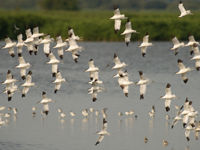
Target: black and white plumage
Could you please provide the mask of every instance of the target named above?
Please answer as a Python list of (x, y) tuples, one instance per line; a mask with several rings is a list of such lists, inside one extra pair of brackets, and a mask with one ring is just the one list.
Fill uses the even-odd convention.
[(178, 53), (178, 49), (185, 46), (185, 45), (183, 42), (179, 42), (179, 41), (176, 36), (172, 39), (173, 47), (170, 49), (175, 52), (174, 53), (176, 56)]
[(99, 70), (99, 68), (94, 65), (94, 60), (92, 59), (90, 59), (88, 63), (89, 67), (85, 72), (89, 72), (90, 74), (90, 80), (93, 80), (94, 78), (95, 71), (96, 72), (100, 71)]
[(59, 70), (56, 74), (56, 78), (54, 82), (53, 82), (55, 85), (54, 93), (58, 93), (56, 92), (61, 88), (61, 84), (66, 81), (65, 78), (63, 78), (60, 71)]
[(35, 27), (34, 29), (33, 27), (33, 32), (32, 36), (34, 40), (33, 45), (34, 43), (34, 47), (33, 51), (34, 49), (34, 54), (37, 55), (38, 49), (38, 47), (40, 43), (40, 42), (43, 40), (39, 38), (42, 36), (44, 36), (44, 33), (40, 33), (39, 31), (39, 27)]
[(24, 43), (22, 34), (19, 34), (17, 37), (18, 42), (17, 42), (16, 46), (17, 48), (17, 52), (18, 54), (22, 54), (23, 48), (24, 45), (25, 47), (25, 43)]
[(167, 83), (165, 90), (165, 95), (160, 98), (165, 100), (165, 108), (167, 112), (170, 111), (171, 100), (176, 98), (176, 95), (174, 94), (172, 94), (171, 89), (171, 84)]
[(128, 17), (127, 22), (125, 26), (125, 30), (122, 34), (121, 32), (121, 35), (125, 35), (125, 42), (127, 46), (129, 45), (131, 38), (132, 33), (137, 33), (135, 29), (134, 31), (132, 28), (131, 21), (129, 19)]
[(35, 84), (36, 83), (32, 82), (32, 71), (29, 71), (26, 77), (26, 79), (25, 83), (21, 85), (23, 87), (22, 92), (22, 97), (25, 97), (29, 90), (32, 86), (35, 86)]
[(144, 96), (146, 92), (146, 88), (147, 84), (151, 81), (147, 78), (145, 78), (142, 71), (139, 71), (140, 79), (136, 84), (140, 86), (140, 99), (144, 99)]
[(78, 61), (79, 56), (80, 56), (78, 52), (82, 51), (83, 49), (83, 47), (79, 46), (78, 45), (76, 41), (72, 36), (72, 33), (70, 36), (66, 41), (68, 41), (69, 45), (68, 49), (64, 51), (71, 52), (72, 53), (72, 57), (76, 64)]
[(181, 13), (179, 16), (179, 18), (183, 17), (187, 15), (191, 15), (192, 14), (190, 10), (186, 10), (183, 5), (182, 1), (180, 1), (178, 7)]
[(200, 43), (196, 41), (193, 35), (190, 35), (188, 38), (189, 42), (184, 46), (189, 46), (190, 48), (190, 55), (192, 55), (194, 50), (194, 46), (196, 45), (197, 47), (199, 44)]
[(22, 79), (25, 80), (26, 76), (26, 70), (30, 68), (31, 64), (30, 66), (30, 63), (26, 63), (22, 55), (19, 53), (18, 56), (19, 65), (16, 66), (16, 68), (20, 69), (20, 74)]
[(101, 143), (104, 138), (105, 135), (110, 135), (110, 134), (107, 130), (107, 122), (104, 118), (103, 120), (103, 125), (102, 130), (97, 132), (97, 133), (99, 136), (99, 137), (96, 143), (95, 144), (96, 147), (99, 143)]
[(180, 59), (177, 60), (177, 61), (179, 69), (179, 71), (175, 74), (179, 75), (180, 74), (182, 79), (185, 84), (188, 82), (188, 76), (187, 78), (186, 73), (191, 71), (192, 69), (189, 67), (185, 67), (185, 65), (184, 65), (182, 60)]
[(51, 35), (46, 35), (48, 36), (45, 36), (43, 40), (41, 40), (40, 44), (44, 44), (43, 49), (44, 53), (46, 56), (47, 58), (49, 56), (50, 52), (50, 45), (52, 41), (53, 43), (53, 39), (49, 36)]
[(127, 74), (123, 75), (125, 74), (119, 74), (118, 83), (121, 88), (122, 89), (125, 96), (128, 97), (129, 87), (129, 85), (135, 84), (131, 81), (129, 81), (128, 74), (127, 72)]
[(52, 77), (56, 77), (56, 73), (58, 72), (58, 65), (60, 62), (55, 56), (52, 52), (50, 52), (49, 57), (50, 61), (49, 59), (49, 63), (48, 61), (47, 64), (51, 64), (52, 66), (52, 70), (51, 68), (52, 72)]
[(66, 48), (67, 44), (65, 41), (64, 43), (61, 36), (58, 36), (56, 39), (57, 44), (54, 46), (54, 49), (57, 49), (57, 52), (60, 59), (63, 59), (64, 54), (64, 50), (63, 50), (65, 46)]
[(144, 58), (146, 54), (147, 47), (154, 45), (153, 44), (149, 42), (149, 35), (147, 32), (146, 34), (143, 38), (143, 41), (139, 47), (141, 48), (141, 53)]
[(9, 54), (12, 58), (13, 57), (15, 56), (14, 47), (16, 46), (16, 42), (12, 42), (12, 41), (8, 36), (5, 40), (6, 44), (3, 48), (2, 46), (2, 49), (8, 49)]
[(197, 71), (200, 71), (200, 53), (199, 48), (197, 44), (193, 44), (193, 49), (194, 55), (192, 59), (190, 60), (195, 60), (195, 67)]
[(81, 38), (79, 36), (75, 35), (74, 30), (70, 27), (68, 27), (68, 36), (72, 35), (71, 36), (72, 38), (77, 41), (81, 40)]
[(121, 21), (122, 19), (126, 19), (125, 15), (120, 13), (120, 11), (118, 7), (114, 7), (114, 14), (110, 19), (114, 20), (114, 30), (116, 34), (120, 29), (121, 27)]
[(119, 70), (127, 66), (128, 65), (124, 62), (121, 62), (119, 58), (116, 54), (117, 53), (114, 53), (114, 57), (113, 61), (115, 64), (112, 68), (112, 69)]
[(32, 37), (32, 33), (30, 28), (26, 30), (26, 40), (24, 41), (25, 45), (26, 43), (27, 49), (30, 55), (32, 55), (32, 54), (34, 50), (34, 38)]

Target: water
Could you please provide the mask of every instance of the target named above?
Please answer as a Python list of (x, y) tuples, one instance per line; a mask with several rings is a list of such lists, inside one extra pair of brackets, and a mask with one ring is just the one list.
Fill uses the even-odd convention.
[[(12, 101), (8, 103), (6, 94), (0, 94), (1, 101), (0, 105), (10, 106), (18, 108), (18, 114), (15, 122), (11, 116), (9, 124), (0, 128), (0, 149), (7, 150), (59, 150), (68, 149), (72, 150), (105, 149), (114, 150), (144, 149), (153, 150), (157, 149), (182, 150), (186, 149), (195, 150), (199, 149), (199, 142), (194, 139), (193, 133), (191, 133), (191, 141), (187, 142), (184, 135), (184, 131), (180, 122), (176, 125), (174, 129), (170, 129), (172, 119), (175, 115), (175, 110), (174, 105), (183, 105), (186, 96), (193, 101), (194, 108), (199, 111), (200, 106), (199, 97), (200, 84), (199, 72), (193, 71), (188, 74), (189, 80), (185, 86), (180, 77), (174, 74), (178, 71), (177, 63), (177, 59), (180, 58), (186, 66), (194, 67), (194, 61), (190, 61), (189, 48), (182, 48), (176, 57), (169, 49), (172, 45), (171, 42), (153, 42), (154, 46), (148, 48), (146, 58), (142, 58), (138, 44), (140, 43), (132, 43), (127, 48), (124, 43), (116, 42), (107, 43), (105, 42), (84, 42), (79, 44), (85, 48), (77, 64), (74, 63), (70, 53), (65, 53), (63, 62), (59, 65), (59, 69), (63, 75), (68, 81), (62, 85), (61, 89), (55, 96), (54, 92), (54, 86), (51, 82), (54, 80), (51, 76), (51, 66), (45, 63), (49, 60), (44, 55), (41, 47), (37, 56), (30, 56), (25, 49), (24, 59), (32, 64), (33, 80), (36, 84), (36, 87), (32, 88), (23, 100), (19, 91), (15, 94)], [(139, 100), (139, 87), (134, 85), (129, 88), (129, 96), (127, 99), (118, 85), (117, 80), (111, 77), (117, 72), (111, 70), (113, 63), (113, 54), (116, 52), (120, 59), (128, 64), (127, 68), (129, 75), (130, 81), (139, 81), (139, 76), (138, 71), (142, 70), (146, 77), (150, 78), (153, 82), (148, 85), (146, 94), (144, 100)], [(89, 74), (84, 72), (88, 67), (88, 61), (93, 57), (95, 65), (99, 67), (100, 71), (99, 76), (104, 82), (105, 92), (99, 93), (97, 102), (92, 102), (91, 96), (87, 94)], [(93, 114), (86, 121), (81, 115), (81, 110), (90, 107), (100, 110), (106, 106), (108, 109), (108, 130), (111, 135), (105, 137), (100, 145), (94, 146), (97, 139), (96, 131), (100, 130), (102, 126), (102, 116), (97, 117)], [(5, 81), (7, 69), (10, 69), (16, 78), (19, 79), (18, 85), (23, 83), (19, 76), (19, 70), (14, 67), (18, 64), (17, 57), (13, 58), (9, 56), (7, 51), (2, 50), (0, 57), (0, 81)], [(172, 84), (172, 91), (179, 97), (172, 102), (170, 113), (166, 113), (164, 107), (164, 101), (160, 100), (160, 96), (164, 95), (165, 91), (165, 87), (168, 82)], [(42, 119), (40, 113), (42, 106), (36, 103), (41, 100), (41, 91), (46, 91), (48, 96), (57, 101), (50, 105), (50, 112), (47, 118)], [(120, 117), (116, 114), (120, 111), (123, 112), (133, 109), (138, 118), (124, 116)], [(65, 122), (61, 123), (56, 110), (60, 106), (67, 115)], [(156, 111), (154, 120), (150, 119), (148, 113), (151, 109), (152, 105), (155, 105)], [(37, 106), (37, 113), (35, 118), (32, 118), (32, 106)], [(78, 115), (72, 119), (69, 115), (69, 111), (73, 111)], [(162, 142), (163, 138), (169, 142), (168, 147), (163, 147)], [(164, 119), (166, 114), (169, 114), (171, 118), (168, 122)], [(147, 144), (143, 143), (145, 135), (149, 140)], [(3, 92), (3, 85), (0, 89)], [(1, 45), (5, 44), (1, 41)]]

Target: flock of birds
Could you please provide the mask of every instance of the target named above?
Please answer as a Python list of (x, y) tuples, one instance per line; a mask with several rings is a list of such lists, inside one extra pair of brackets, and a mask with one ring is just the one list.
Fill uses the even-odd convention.
[[(78, 63), (79, 54), (84, 48), (78, 45), (77, 41), (81, 40), (80, 36), (75, 35), (73, 30), (70, 26), (68, 29), (68, 34), (69, 38), (63, 41), (61, 36), (56, 37), (56, 44), (52, 49), (57, 49), (57, 53), (60, 59), (56, 58), (50, 47), (55, 40), (48, 35), (39, 32), (39, 28), (35, 27), (32, 33), (31, 29), (26, 29), (26, 38), (24, 41), (21, 33), (17, 37), (17, 43), (8, 38), (5, 39), (6, 45), (1, 49), (7, 49), (11, 57), (15, 57), (15, 47), (17, 48), (17, 52), (19, 64), (15, 67), (20, 70), (21, 80), (25, 80), (21, 86), (23, 87), (21, 93), (22, 98), (26, 97), (26, 96), (29, 91), (35, 84), (32, 80), (31, 64), (25, 61), (23, 54), (23, 47), (26, 47), (30, 55), (37, 55), (39, 47), (39, 45), (43, 45), (43, 49), (44, 53), (49, 60), (47, 63), (51, 65), (52, 77), (56, 79), (52, 82), (55, 86), (54, 93), (56, 94), (60, 89), (63, 82), (67, 81), (63, 78), (58, 66), (60, 62), (64, 57), (64, 48), (66, 52), (71, 52), (74, 62)], [(137, 82), (129, 81), (128, 73), (125, 68), (127, 64), (121, 61), (115, 52), (113, 60), (115, 65), (111, 68), (117, 72), (113, 77), (118, 79), (118, 83), (125, 96), (128, 97), (129, 87), (134, 84), (140, 86), (140, 99), (143, 100), (146, 92), (147, 85), (153, 82), (144, 75), (143, 71), (139, 71), (140, 80)], [(185, 103), (180, 107), (176, 106), (177, 113), (172, 122), (171, 128), (174, 128), (178, 121), (182, 121), (185, 132), (185, 136), (188, 142), (190, 139), (190, 132), (195, 130), (195, 136), (198, 140), (200, 129), (200, 121), (196, 120), (198, 113), (194, 108), (191, 101), (186, 98)], [(89, 68), (85, 72), (89, 73), (90, 82), (88, 82), (92, 87), (87, 91), (92, 97), (93, 102), (97, 101), (97, 94), (105, 89), (102, 86), (103, 82), (99, 78), (99, 68), (95, 66), (93, 59), (90, 59), (88, 64)], [(196, 61), (195, 66), (196, 70), (200, 71), (200, 61), (199, 42), (195, 41), (194, 36), (190, 35), (189, 38), (189, 42), (185, 44), (181, 42), (175, 36), (172, 40), (174, 46), (170, 49), (177, 55), (180, 48), (186, 46), (190, 46), (190, 54), (195, 56), (191, 59)], [(125, 36), (125, 42), (128, 47), (131, 40), (132, 33), (140, 34), (135, 30), (133, 30), (130, 19), (121, 14), (118, 7), (114, 7), (114, 15), (110, 19), (114, 20), (114, 30), (116, 34), (120, 31), (122, 19), (127, 19), (124, 32), (120, 34)], [(2, 84), (6, 86), (4, 92), (8, 97), (8, 101), (11, 101), (14, 94), (18, 89), (16, 82), (18, 81), (12, 74), (11, 70), (7, 70), (6, 80)], [(170, 111), (171, 101), (178, 97), (172, 93), (170, 83), (167, 83), (165, 90), (165, 95), (160, 98), (166, 101), (164, 103), (166, 112)], [(103, 140), (105, 135), (110, 135), (107, 130), (108, 124), (107, 120), (106, 107), (102, 111), (103, 120), (102, 129), (96, 133), (100, 136), (95, 144), (96, 146)], [(182, 79), (185, 84), (188, 82), (188, 78), (186, 74), (194, 69), (184, 65), (182, 59), (177, 60), (179, 70), (176, 74), (181, 76)], [(49, 112), (49, 103), (56, 102), (48, 97), (44, 90), (42, 93), (42, 100), (37, 103), (44, 105), (43, 106), (42, 115), (47, 116)], [(145, 57), (148, 46), (149, 47), (153, 45), (149, 41), (149, 34), (146, 33), (140, 46), (142, 56)], [(181, 1), (178, 6), (181, 13), (179, 17), (183, 17), (192, 13), (188, 10), (185, 9)], [(10, 117), (10, 113), (0, 113), (0, 127), (8, 122), (2, 119)], [(155, 106), (152, 106), (152, 109), (149, 113), (150, 118), (154, 118), (155, 114)], [(66, 115), (60, 107), (58, 110), (60, 117), (65, 119)], [(81, 114), (85, 117), (87, 117), (89, 113), (88, 109), (84, 109)], [(9, 108), (10, 112), (12, 110), (14, 115), (17, 115), (17, 108)], [(32, 113), (34, 117), (36, 114), (36, 107), (32, 107)], [(126, 115), (133, 115), (134, 111), (125, 112)], [(1, 112), (7, 108), (4, 106), (0, 106), (0, 112)], [(71, 111), (70, 114), (73, 117), (77, 114)], [(168, 144), (168, 141), (163, 141), (164, 146)], [(120, 112), (117, 114), (121, 117), (124, 113)], [(95, 111), (96, 116), (98, 116), (100, 111)], [(146, 136), (144, 140), (146, 144), (148, 140)], [(90, 112), (93, 112), (92, 108)]]

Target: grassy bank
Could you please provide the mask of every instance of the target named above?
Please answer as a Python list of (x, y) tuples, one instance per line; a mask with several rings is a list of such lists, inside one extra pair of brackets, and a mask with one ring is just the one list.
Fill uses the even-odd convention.
[[(114, 22), (108, 18), (113, 15), (113, 11), (80, 11), (76, 12), (60, 11), (6, 11), (0, 10), (0, 40), (8, 36), (16, 40), (16, 35), (20, 33), (24, 33), (25, 29), (31, 27), (40, 26), (40, 31), (49, 34), (53, 36), (62, 35), (62, 37), (67, 37), (67, 27), (72, 26), (77, 34), (82, 37), (86, 41), (122, 41), (124, 37), (119, 34), (114, 34), (113, 26)], [(170, 40), (175, 35), (181, 39), (186, 40), (189, 34), (193, 34), (198, 39), (200, 39), (200, 12), (194, 12), (194, 15), (183, 17), (185, 18), (178, 18), (179, 13), (177, 9), (177, 12), (167, 12), (145, 11), (121, 11), (124, 13), (131, 19), (133, 28), (137, 30), (140, 34), (133, 35), (133, 40), (141, 40), (143, 35), (147, 32), (149, 32), (151, 40)], [(15, 23), (20, 29), (20, 31), (16, 31), (14, 27)], [(122, 23), (121, 33), (124, 29), (125, 19)]]

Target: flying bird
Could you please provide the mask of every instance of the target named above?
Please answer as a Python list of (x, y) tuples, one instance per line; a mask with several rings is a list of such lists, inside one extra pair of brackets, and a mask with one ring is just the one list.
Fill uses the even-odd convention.
[(59, 70), (56, 74), (56, 78), (54, 82), (53, 82), (55, 85), (54, 93), (58, 93), (57, 92), (61, 87), (62, 82), (65, 82), (66, 81), (65, 78), (63, 78), (60, 71)]
[(182, 47), (184, 47), (184, 43), (182, 42), (178, 42), (180, 41), (176, 38), (178, 37), (175, 37), (172, 39), (173, 45), (174, 46), (170, 49), (175, 52), (174, 53), (176, 56), (178, 53), (178, 49)]
[(57, 43), (54, 47), (54, 49), (57, 49), (57, 52), (60, 59), (63, 59), (64, 53), (63, 49), (66, 45), (67, 47), (67, 43), (62, 41), (62, 37), (60, 36), (59, 35), (56, 39)]
[(143, 36), (143, 41), (139, 47), (141, 48), (141, 52), (143, 57), (145, 57), (146, 53), (147, 47), (154, 45), (153, 44), (149, 42), (149, 36), (148, 31), (144, 37)]
[(29, 71), (26, 77), (26, 79), (25, 83), (21, 85), (23, 88), (22, 93), (22, 97), (25, 97), (28, 92), (30, 88), (31, 87), (36, 85), (34, 84), (36, 83), (32, 82), (32, 71)]
[(16, 42), (12, 42), (12, 41), (8, 36), (5, 40), (6, 44), (3, 48), (2, 46), (2, 49), (8, 49), (8, 51), (11, 57), (14, 57), (15, 56), (14, 47), (16, 46)]
[(187, 15), (191, 15), (192, 14), (190, 10), (186, 10), (183, 5), (182, 1), (180, 1), (178, 7), (181, 13), (179, 16), (179, 18), (183, 17)]
[(49, 59), (49, 63), (48, 61), (47, 64), (51, 64), (52, 66), (52, 77), (56, 77), (56, 73), (58, 72), (58, 65), (60, 62), (55, 56), (52, 52), (50, 52), (48, 58), (49, 56), (50, 61)]

